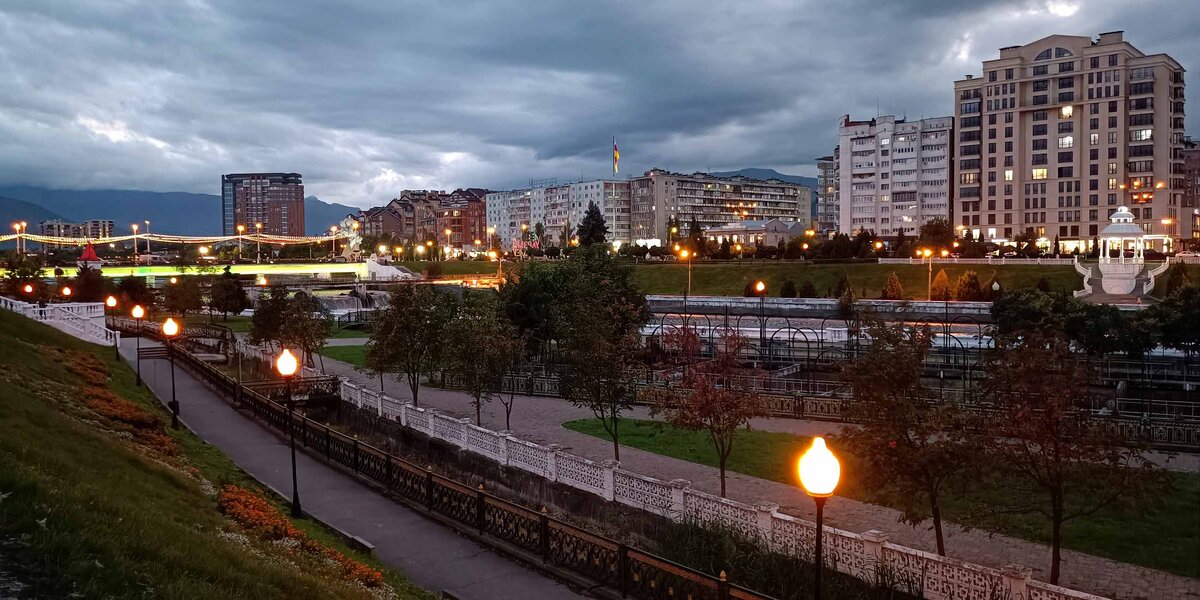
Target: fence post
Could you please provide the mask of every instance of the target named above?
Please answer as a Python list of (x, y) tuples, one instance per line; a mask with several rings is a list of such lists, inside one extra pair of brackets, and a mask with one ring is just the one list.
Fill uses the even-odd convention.
[(543, 505), (539, 517), (541, 552), (544, 564), (549, 560), (550, 542), (549, 537), (549, 520), (547, 510)]
[(484, 484), (479, 484), (476, 496), (477, 504), (476, 522), (479, 533), (483, 533), (485, 526), (486, 498), (484, 492)]
[(355, 474), (359, 473), (360, 461), (360, 455), (359, 442), (356, 436), (353, 439), (353, 466)]
[[(861, 539), (864, 541), (866, 558), (866, 563), (874, 565), (874, 572), (879, 573), (883, 572), (885, 568), (883, 554), (883, 544), (887, 542), (888, 536), (885, 532), (878, 530), (869, 530), (861, 535)], [(865, 579), (868, 573), (863, 573), (859, 576)]]
[(686, 501), (685, 492), (690, 485), (690, 481), (682, 479), (674, 479), (669, 482), (671, 489), (671, 497), (670, 518), (675, 521), (682, 521), (685, 515), (686, 509)]
[(499, 450), (499, 455), (496, 460), (503, 466), (508, 466), (509, 462), (508, 457), (508, 437), (512, 433), (506, 429), (495, 433)]
[(780, 507), (777, 503), (763, 501), (755, 504), (754, 507), (756, 511), (756, 527), (765, 547), (769, 550), (773, 550), (772, 535), (774, 516), (775, 511)]
[(331, 429), (326, 423), (324, 432), (325, 436), (325, 454), (326, 458), (331, 458)]
[(615, 470), (619, 468), (621, 462), (614, 460), (605, 460), (600, 463), (602, 470), (604, 499), (612, 502), (615, 498), (615, 491), (614, 478)]
[(628, 547), (624, 544), (618, 545), (618, 588), (622, 598), (627, 597), (627, 591), (629, 575), (628, 568)]
[(433, 510), (434, 500), (433, 486), (434, 486), (432, 469), (432, 465), (428, 465), (426, 469), (425, 486), (427, 508), (432, 511)]
[(546, 471), (545, 478), (551, 481), (557, 482), (557, 456), (562, 447), (557, 444), (551, 444), (546, 447), (548, 451), (547, 454)]
[(718, 600), (729, 600), (729, 586), (726, 573), (723, 569), (719, 574), (718, 589)]
[(1028, 593), (1028, 585), (1030, 581), (1032, 570), (1028, 567), (1017, 564), (1009, 564), (1001, 569), (1003, 592), (1007, 592), (1009, 598), (1021, 600), (1029, 598)]
[(400, 422), (403, 427), (408, 427), (408, 411), (412, 405), (408, 403), (403, 403), (405, 404), (401, 404), (400, 413)]

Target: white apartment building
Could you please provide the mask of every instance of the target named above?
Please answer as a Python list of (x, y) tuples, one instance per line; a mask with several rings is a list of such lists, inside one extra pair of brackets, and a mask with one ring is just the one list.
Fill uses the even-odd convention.
[(838, 166), (838, 232), (852, 234), (866, 230), (885, 237), (916, 234), (922, 225), (935, 218), (950, 218), (950, 190), (953, 117), (938, 117), (911, 121), (883, 115), (867, 121), (854, 121), (846, 114), (839, 124)]
[(836, 232), (839, 226), (838, 171), (838, 152), (836, 148), (833, 155), (817, 158), (818, 176), (817, 205), (816, 218), (818, 230), (824, 233)]
[(569, 231), (571, 237), (586, 213), (589, 203), (595, 203), (600, 210), (609, 229), (609, 241), (619, 244), (630, 243), (630, 182), (598, 179), (593, 180), (490, 193), (486, 197), (487, 225), (500, 235), (503, 248), (511, 250), (521, 249), (529, 231), (534, 231), (538, 222), (543, 225), (545, 232), (541, 245), (561, 246), (562, 232)]

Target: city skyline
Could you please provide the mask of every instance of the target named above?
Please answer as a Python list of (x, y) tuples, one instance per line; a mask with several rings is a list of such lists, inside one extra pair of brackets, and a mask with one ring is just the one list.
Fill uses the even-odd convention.
[[(178, 8), (20, 5), (0, 10), (0, 67), (9, 75), (10, 93), (0, 100), (0, 134), (12, 142), (0, 151), (0, 183), (69, 188), (120, 188), (218, 193), (212, 179), (217, 172), (303, 171), (309, 195), (362, 207), (384, 203), (403, 189), (516, 188), (533, 178), (590, 179), (609, 175), (613, 134), (622, 150), (621, 176), (658, 167), (683, 172), (762, 167), (815, 177), (815, 160), (834, 147), (840, 115), (894, 114), (914, 119), (953, 113), (952, 85), (1006, 46), (1025, 44), (1050, 34), (1091, 35), (1121, 29), (1133, 43), (1173, 56), (1188, 69), (1199, 62), (1200, 50), (1192, 37), (1200, 9), (1185, 1), (1161, 1), (1145, 6), (1085, 0), (971, 4), (930, 2), (898, 7), (744, 5), (697, 10), (688, 5), (563, 7), (530, 5), (520, 12), (489, 6), (444, 11), (430, 7), (350, 5), (328, 8), (243, 7), (198, 1)], [(1200, 130), (1199, 110), (1189, 110), (1187, 133)], [(38, 51), (49, 42), (61, 51), (51, 55)]]

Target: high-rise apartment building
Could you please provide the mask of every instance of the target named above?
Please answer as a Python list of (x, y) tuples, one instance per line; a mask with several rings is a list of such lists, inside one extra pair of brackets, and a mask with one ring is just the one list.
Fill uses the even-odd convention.
[(838, 231), (851, 234), (869, 230), (880, 236), (891, 238), (903, 233), (910, 236), (916, 234), (922, 225), (935, 218), (950, 219), (949, 205), (953, 123), (953, 117), (940, 117), (909, 121), (891, 116), (882, 116), (863, 121), (854, 121), (846, 114), (839, 125), (838, 168)]
[(114, 220), (93, 219), (79, 223), (65, 222), (59, 219), (43, 221), (38, 224), (39, 234), (45, 236), (94, 240), (113, 236)]
[(838, 154), (835, 148), (835, 155), (821, 157), (817, 159), (818, 175), (818, 184), (816, 208), (816, 218), (818, 230), (824, 233), (837, 231), (839, 226), (838, 209), (838, 162), (836, 158)]
[(1189, 232), (1192, 240), (1200, 239), (1200, 144), (1189, 137), (1185, 137), (1181, 154), (1183, 162), (1183, 188), (1180, 223), (1183, 238), (1189, 238)]
[(811, 188), (774, 179), (760, 180), (741, 176), (719, 177), (704, 173), (683, 174), (653, 169), (631, 180), (631, 233), (634, 242), (644, 245), (662, 245), (667, 238), (667, 220), (675, 217), (685, 224), (695, 220), (703, 230), (743, 220), (765, 220), (778, 219), (785, 222), (811, 222), (813, 195)]
[(544, 228), (544, 238), (536, 242), (541, 246), (562, 246), (564, 238), (569, 241), (586, 213), (589, 203), (595, 203), (603, 216), (609, 229), (608, 241), (620, 244), (630, 243), (630, 181), (600, 179), (562, 184), (554, 183), (525, 189), (488, 193), (487, 198), (487, 224), (501, 239), (502, 248), (519, 250), (534, 242), (532, 233), (540, 222)]
[(301, 175), (297, 173), (250, 173), (222, 175), (222, 229), (224, 235), (237, 235), (237, 225), (244, 225), (247, 233), (256, 232), (256, 223), (262, 223), (262, 233), (274, 235), (295, 236), (305, 236), (304, 191)]
[(1136, 224), (1151, 235), (1179, 238), (1183, 193), (1184, 69), (1166, 54), (1145, 54), (1124, 40), (1120, 31), (1101, 34), (1097, 37), (1053, 35), (1026, 45), (1001, 48), (999, 58), (983, 62), (983, 77), (968, 76), (954, 84), (958, 167), (954, 184), (955, 222), (978, 238), (1004, 241), (1029, 232), (1046, 248), (1058, 237), (1064, 251), (1088, 247), (1119, 205), (1129, 206)]

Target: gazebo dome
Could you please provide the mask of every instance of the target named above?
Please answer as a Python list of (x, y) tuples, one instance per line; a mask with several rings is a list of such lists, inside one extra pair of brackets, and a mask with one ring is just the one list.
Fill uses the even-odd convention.
[(1102, 238), (1140, 238), (1146, 234), (1144, 230), (1133, 222), (1134, 216), (1126, 207), (1121, 206), (1110, 215), (1110, 225), (1106, 226), (1098, 235)]

